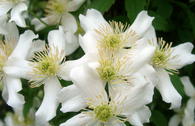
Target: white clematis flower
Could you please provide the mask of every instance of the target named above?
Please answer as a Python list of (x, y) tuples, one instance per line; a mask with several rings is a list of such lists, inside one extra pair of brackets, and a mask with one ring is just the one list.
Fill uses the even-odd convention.
[(191, 82), (190, 81), (189, 77), (182, 77), (181, 80), (184, 86), (184, 90), (187, 96), (191, 97), (190, 98), (187, 103), (185, 107), (186, 108), (181, 108), (179, 112), (172, 117), (171, 118), (169, 122), (169, 126), (179, 126), (180, 122), (183, 126), (194, 126), (195, 124), (195, 118), (194, 120), (195, 114), (194, 115), (195, 107), (195, 89)]
[(37, 87), (43, 84), (44, 84), (44, 97), (41, 105), (36, 113), (36, 116), (37, 120), (44, 123), (50, 120), (54, 117), (56, 116), (56, 111), (59, 103), (57, 100), (57, 95), (61, 88), (61, 85), (58, 79), (58, 78), (62, 78), (62, 71), (66, 71), (64, 68), (65, 60), (66, 38), (65, 38), (63, 29), (60, 26), (59, 30), (54, 30), (49, 32), (48, 37), (49, 46), (43, 51), (35, 53), (34, 57), (32, 57), (32, 60), (23, 60), (19, 59), (15, 60), (14, 64), (11, 65), (6, 67), (5, 69), (7, 73), (13, 76), (28, 79), (30, 82), (32, 87)]
[(11, 10), (10, 15), (11, 19), (10, 17), (10, 21), (14, 21), (18, 26), (22, 27), (26, 27), (25, 18), (24, 20), (23, 12), (27, 10), (26, 0), (1, 0), (0, 3), (0, 16), (2, 16), (6, 14)]
[[(120, 89), (120, 91), (114, 92), (109, 92), (109, 96), (106, 92), (103, 82), (99, 79), (94, 71), (90, 67), (86, 66), (79, 66), (81, 67), (74, 68), (71, 73), (71, 77), (77, 89), (81, 94), (80, 98), (75, 97), (75, 99), (80, 99), (79, 106), (77, 100), (75, 100), (71, 105), (68, 99), (69, 106), (67, 103), (67, 107), (71, 108), (73, 104), (73, 106), (77, 105), (77, 109), (84, 110), (80, 113), (59, 126), (84, 126), (82, 125), (92, 126), (96, 125), (98, 126), (102, 125), (113, 126), (125, 126), (124, 122), (127, 121), (136, 126), (143, 126), (143, 122), (148, 122), (151, 114), (149, 108), (144, 106), (152, 101), (153, 91), (153, 85), (143, 81), (142, 84), (126, 88)], [(68, 95), (66, 99), (72, 95), (71, 91), (75, 87), (71, 87), (65, 93)]]
[[(62, 25), (64, 30), (69, 32), (74, 33), (77, 31), (77, 25), (76, 21), (74, 17), (70, 12), (73, 12), (77, 10), (85, 1), (86, 0), (49, 0), (46, 6), (45, 13), (46, 11), (46, 17), (42, 18), (41, 20), (45, 22), (46, 24), (50, 25), (54, 25), (58, 24)], [(35, 20), (32, 20), (32, 24), (36, 25), (35, 26), (35, 29), (38, 31), (44, 28), (45, 26), (45, 24), (44, 24), (37, 19), (33, 19)]]
[[(24, 98), (21, 94), (17, 93), (22, 90), (22, 85), (20, 79), (16, 77), (13, 77), (7, 74), (6, 73), (4, 69), (7, 65), (8, 65), (16, 58), (25, 59), (28, 53), (26, 50), (29, 50), (31, 46), (32, 40), (38, 37), (31, 31), (27, 31), (23, 33), (23, 34), (19, 36), (18, 30), (15, 24), (13, 23), (8, 23), (6, 27), (7, 31), (7, 34), (4, 35), (5, 39), (0, 41), (0, 76), (3, 82), (3, 91), (2, 93), (3, 97), (9, 106), (10, 106), (19, 111), (18, 109), (22, 109), (22, 105), (24, 104)], [(26, 49), (25, 51), (24, 49), (25, 47)]]
[[(154, 51), (153, 47), (149, 45), (145, 45), (145, 39), (142, 33), (146, 32), (151, 25), (153, 18), (148, 16), (146, 12), (144, 11), (140, 13), (134, 23), (129, 27), (121, 23), (113, 22), (110, 23), (106, 22), (101, 13), (93, 9), (89, 9), (86, 16), (80, 15), (81, 26), (83, 27), (86, 32), (85, 36), (80, 36), (80, 44), (85, 53), (83, 57), (77, 60), (73, 61), (66, 62), (66, 67), (67, 65), (71, 72), (71, 68), (76, 66), (81, 65), (88, 63), (94, 64), (96, 68), (94, 70), (98, 72), (101, 79), (106, 82), (113, 83), (128, 83), (131, 75), (135, 73), (145, 64), (149, 61), (152, 56)], [(139, 24), (139, 23), (143, 25), (144, 28), (142, 32), (140, 31), (134, 31), (135, 27), (135, 24)], [(64, 76), (67, 80), (68, 73), (64, 72)], [(146, 47), (141, 51), (138, 49), (142, 47)], [(143, 22), (140, 21), (142, 17), (144, 17)], [(136, 33), (139, 32), (139, 34)]]
[[(44, 126), (49, 126), (51, 125), (47, 123), (40, 125), (42, 124), (37, 124), (35, 121), (35, 114), (32, 108), (30, 112), (27, 116), (27, 117), (24, 118), (23, 116), (19, 115), (16, 113), (7, 113), (5, 118), (4, 121), (5, 126), (41, 126), (39, 125)], [(1, 123), (0, 125), (1, 126)]]
[(192, 48), (193, 50), (193, 46), (192, 44), (188, 42), (188, 43), (181, 44), (175, 47), (171, 47), (172, 44), (166, 43), (164, 40), (160, 39), (159, 38), (158, 43), (154, 38), (152, 41), (152, 45), (156, 48), (153, 56), (151, 61), (151, 65), (155, 68), (156, 71), (156, 75), (158, 79), (158, 82), (156, 83), (155, 84), (157, 88), (160, 92), (164, 101), (168, 103), (171, 103), (171, 107), (169, 108), (176, 108), (180, 107), (182, 98), (180, 95), (173, 86), (170, 79), (169, 74), (173, 74), (178, 72), (178, 68), (179, 69), (186, 65), (193, 63), (195, 60), (195, 55), (191, 54)]
[(195, 112), (194, 114), (195, 108), (195, 89), (193, 85), (190, 81), (189, 77), (182, 77), (181, 80), (184, 86), (184, 88), (186, 95), (190, 97), (190, 98), (187, 103), (186, 107), (184, 111), (183, 125), (188, 126), (194, 126), (195, 124)]

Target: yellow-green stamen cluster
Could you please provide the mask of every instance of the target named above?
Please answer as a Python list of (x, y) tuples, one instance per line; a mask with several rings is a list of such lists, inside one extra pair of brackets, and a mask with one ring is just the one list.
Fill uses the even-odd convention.
[(118, 70), (119, 70), (119, 68), (115, 68), (117, 67), (113, 65), (111, 61), (107, 60), (101, 60), (100, 63), (100, 67), (97, 68), (97, 70), (102, 80), (108, 81), (108, 82), (112, 80), (116, 79)]
[(66, 12), (67, 11), (66, 4), (67, 6), (66, 1), (67, 0), (49, 0), (46, 6), (45, 11), (48, 15), (58, 14), (62, 14)]
[(102, 104), (104, 105), (100, 105), (94, 108), (95, 118), (100, 121), (102, 122), (106, 122), (111, 118), (115, 115), (114, 114), (111, 106), (107, 104)]
[[(101, 26), (100, 27), (100, 28), (96, 30), (96, 32), (98, 36), (98, 51), (100, 59), (99, 60), (100, 65), (97, 69), (98, 72), (102, 80), (104, 80), (108, 82), (111, 82), (120, 80), (120, 82), (127, 82), (127, 77), (124, 76), (126, 75), (120, 75), (121, 70), (126, 61), (124, 60), (126, 56), (121, 57), (117, 54), (124, 50), (127, 45), (131, 43), (130, 47), (131, 46), (133, 46), (138, 38), (139, 38), (135, 32), (131, 31), (128, 28), (130, 27), (127, 25), (125, 25), (120, 22), (111, 21), (113, 22), (109, 22), (109, 24), (105, 24)], [(130, 40), (134, 40), (133, 42), (129, 42)]]
[[(47, 78), (55, 76), (57, 76), (59, 70), (62, 63), (64, 59), (63, 55), (56, 49), (57, 50), (53, 52), (50, 48), (50, 50), (48, 50), (36, 53), (31, 64), (33, 66), (33, 70), (31, 74), (35, 77), (34, 79), (30, 80), (32, 83), (31, 87), (35, 87), (39, 86), (44, 79)], [(52, 52), (54, 53), (51, 53)]]
[(111, 21), (113, 22), (109, 22), (109, 24), (107, 24), (100, 26), (100, 28), (96, 30), (97, 33), (100, 39), (98, 40), (99, 44), (99, 48), (103, 48), (110, 51), (116, 51), (121, 49), (125, 47), (125, 45), (129, 42), (130, 38), (131, 40), (135, 40), (139, 38), (138, 37), (135, 32), (131, 31), (126, 31), (129, 27), (129, 26), (125, 24), (125, 26), (123, 23), (119, 22)]
[(157, 68), (163, 68), (167, 70), (172, 73), (178, 72), (177, 71), (177, 70), (171, 67), (170, 63), (169, 65), (169, 60), (173, 58), (176, 58), (171, 55), (172, 53), (172, 47), (171, 49), (172, 43), (168, 44), (170, 43), (166, 43), (162, 38), (157, 42), (159, 42), (159, 46), (156, 49), (152, 58), (152, 65)]

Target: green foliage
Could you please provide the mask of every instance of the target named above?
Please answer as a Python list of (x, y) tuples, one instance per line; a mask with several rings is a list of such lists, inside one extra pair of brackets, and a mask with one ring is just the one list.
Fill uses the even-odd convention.
[(168, 123), (166, 118), (164, 114), (157, 110), (155, 110), (152, 112), (151, 121), (151, 122), (155, 124), (155, 126), (168, 126)]
[(147, 0), (125, 0), (125, 8), (127, 12), (127, 15), (131, 23), (133, 22), (139, 12), (145, 9), (145, 7), (147, 4)]
[(109, 10), (109, 9), (115, 2), (115, 0), (92, 0), (90, 3), (89, 7), (87, 8), (93, 8), (98, 10), (102, 12), (103, 13)]

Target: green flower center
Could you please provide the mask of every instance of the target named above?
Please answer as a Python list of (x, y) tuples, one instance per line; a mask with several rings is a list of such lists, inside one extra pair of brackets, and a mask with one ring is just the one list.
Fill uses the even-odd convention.
[(107, 122), (110, 118), (114, 116), (111, 106), (110, 106), (106, 104), (107, 105), (103, 105), (97, 106), (94, 110), (95, 116), (99, 121), (103, 122)]
[(169, 59), (169, 58), (168, 54), (167, 56), (165, 52), (158, 49), (156, 49), (153, 57), (152, 60), (153, 65), (157, 67), (164, 67), (167, 63)]
[(40, 62), (40, 66), (38, 67), (40, 67), (40, 71), (45, 74), (48, 75), (55, 75), (56, 74), (58, 69), (58, 65), (49, 61), (50, 60), (46, 61), (48, 60), (42, 60), (44, 61)]
[(114, 50), (120, 48), (120, 47), (122, 43), (120, 37), (120, 35), (118, 34), (113, 34), (111, 35), (105, 36), (103, 40), (104, 44), (105, 44), (105, 48)]
[(58, 71), (60, 66), (59, 62), (60, 57), (59, 57), (56, 55), (48, 55), (47, 52), (40, 52), (35, 58), (35, 60), (38, 62), (35, 62), (34, 70), (34, 74), (43, 75), (50, 76), (54, 76), (56, 75)]
[(101, 79), (109, 82), (110, 81), (115, 79), (117, 74), (117, 70), (115, 66), (113, 65), (111, 61), (100, 61), (101, 64), (99, 68), (97, 68), (98, 73), (99, 73)]

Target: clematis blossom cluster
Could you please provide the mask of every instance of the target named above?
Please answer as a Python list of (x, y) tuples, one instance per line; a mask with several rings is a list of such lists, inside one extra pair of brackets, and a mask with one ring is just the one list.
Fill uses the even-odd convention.
[[(10, 126), (15, 125), (25, 125), (50, 126), (49, 121), (57, 116), (57, 109), (60, 105), (60, 111), (64, 113), (73, 112), (79, 113), (61, 124), (59, 126), (125, 126), (127, 122), (134, 126), (142, 126), (150, 121), (151, 111), (148, 104), (152, 103), (155, 88), (160, 92), (163, 101), (170, 104), (170, 109), (176, 109), (180, 108), (182, 98), (173, 85), (170, 79), (170, 75), (177, 74), (181, 68), (195, 61), (195, 55), (191, 53), (193, 48), (192, 44), (188, 42), (172, 47), (172, 43), (167, 42), (161, 38), (157, 38), (152, 22), (155, 18), (148, 15), (147, 11), (141, 11), (131, 25), (120, 22), (112, 21), (106, 21), (103, 16), (98, 10), (92, 9), (88, 9), (86, 14), (80, 14), (78, 23), (70, 12), (76, 11), (86, 1), (82, 0), (49, 0), (45, 10), (47, 14), (44, 18), (38, 19), (33, 19), (31, 23), (35, 26), (36, 31), (42, 30), (48, 25), (59, 25), (58, 29), (54, 29), (48, 32), (47, 40), (43, 40), (39, 39), (39, 35), (30, 30), (19, 33), (17, 26), (25, 27), (25, 22), (22, 18), (22, 12), (27, 9), (27, 5), (26, 1), (3, 1), (0, 1), (1, 13), (5, 15), (0, 18), (1, 23), (0, 32), (2, 36), (0, 46), (0, 76), (3, 83), (3, 91), (2, 95), (7, 104), (13, 108), (15, 113), (7, 116), (5, 120), (6, 125)], [(28, 80), (29, 88), (43, 87), (43, 98), (37, 110), (33, 109), (32, 115), (33, 121), (28, 122), (22, 115), (25, 102), (25, 98), (20, 91), (22, 91), (22, 79)], [(186, 106), (185, 113), (184, 122), (189, 123), (185, 126), (190, 126), (194, 124), (194, 113), (190, 113), (194, 108), (194, 95), (195, 91), (188, 78), (184, 77), (181, 79), (184, 84), (186, 94), (191, 97)], [(81, 58), (71, 60), (67, 57), (73, 53), (78, 47), (79, 45), (85, 54)], [(179, 122), (177, 114), (170, 123), (170, 126), (175, 125), (176, 121)], [(79, 24), (84, 31), (84, 34), (77, 34)], [(70, 81), (72, 84), (64, 86), (61, 81)], [(11, 19), (8, 19), (8, 12), (11, 8)], [(26, 6), (21, 10), (17, 6)], [(21, 119), (16, 115), (20, 115)], [(191, 121), (187, 121), (190, 117)]]

